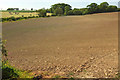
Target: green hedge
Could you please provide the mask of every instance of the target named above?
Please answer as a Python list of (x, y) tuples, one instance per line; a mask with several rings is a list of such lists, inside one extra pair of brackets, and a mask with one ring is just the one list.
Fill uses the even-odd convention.
[(11, 21), (15, 21), (24, 19), (33, 18), (38, 18), (38, 16), (30, 16), (28, 17), (19, 17), (15, 18), (15, 17), (4, 18), (0, 18), (0, 22)]

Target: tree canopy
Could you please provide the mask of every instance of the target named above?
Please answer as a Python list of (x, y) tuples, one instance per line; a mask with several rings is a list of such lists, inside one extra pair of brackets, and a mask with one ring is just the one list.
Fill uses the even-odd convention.
[[(65, 4), (65, 3), (58, 3), (58, 4), (55, 4), (51, 6), (52, 12), (55, 13), (56, 15), (60, 15), (62, 13), (62, 16), (63, 14), (67, 14), (68, 11), (71, 10), (72, 7), (69, 4)], [(56, 10), (58, 14), (56, 14)], [(60, 10), (60, 11), (59, 11)], [(60, 13), (60, 14), (59, 13)]]
[(41, 9), (37, 11), (39, 11), (41, 16), (47, 16), (44, 14), (49, 13), (51, 13), (57, 16), (68, 15), (83, 15), (97, 13), (107, 12), (111, 12), (120, 11), (120, 8), (117, 8), (117, 6), (111, 5), (110, 6), (107, 2), (103, 2), (98, 5), (97, 3), (92, 3), (86, 6), (86, 8), (79, 8), (81, 9), (76, 8), (72, 9), (72, 8), (69, 4), (61, 3), (56, 4), (52, 5), (50, 9)]
[(40, 18), (41, 17), (45, 17), (46, 16), (46, 12), (45, 8), (40, 9), (38, 10)]

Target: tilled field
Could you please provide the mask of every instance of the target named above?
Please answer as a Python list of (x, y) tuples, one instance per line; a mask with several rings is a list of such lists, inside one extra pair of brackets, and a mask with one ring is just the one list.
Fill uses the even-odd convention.
[(42, 74), (44, 78), (48, 78), (53, 77), (57, 75), (64, 77), (87, 78), (92, 78), (115, 77), (117, 73), (118, 67), (118, 14), (117, 12), (115, 13), (105, 13), (97, 14), (82, 16), (76, 16), (58, 17), (42, 18), (23, 20), (24, 21), (11, 22), (3, 23), (3, 39), (7, 39), (7, 48), (9, 51), (9, 57), (8, 55), (11, 64), (20, 69), (27, 70), (28, 70), (38, 75)]

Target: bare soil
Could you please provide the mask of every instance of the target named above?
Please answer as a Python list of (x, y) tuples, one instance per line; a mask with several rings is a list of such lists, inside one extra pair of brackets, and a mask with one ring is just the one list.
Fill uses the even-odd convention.
[(7, 39), (7, 48), (9, 51), (9, 58), (10, 64), (11, 64), (20, 69), (27, 70), (31, 71), (32, 72), (37, 75), (43, 74), (41, 75), (46, 78), (55, 77), (53, 76), (58, 75), (64, 77), (86, 78), (99, 78), (112, 77), (114, 78), (118, 72), (118, 13), (117, 12), (113, 13), (104, 13), (96, 14), (81, 16), (70, 16), (58, 17), (42, 18), (23, 20), (24, 21), (11, 22), (3, 23), (3, 39)]

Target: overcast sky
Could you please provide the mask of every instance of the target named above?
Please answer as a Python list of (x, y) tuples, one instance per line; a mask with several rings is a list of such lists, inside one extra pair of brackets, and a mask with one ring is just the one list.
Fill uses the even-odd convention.
[(51, 6), (52, 5), (58, 3), (66, 3), (71, 5), (73, 9), (74, 8), (85, 8), (88, 4), (93, 3), (101, 4), (99, 3), (103, 2), (107, 2), (111, 5), (115, 5), (118, 6), (118, 3), (120, 0), (0, 0), (0, 9), (14, 8), (18, 8), (22, 9), (23, 8), (29, 9), (34, 8), (35, 9), (46, 8), (50, 8)]

